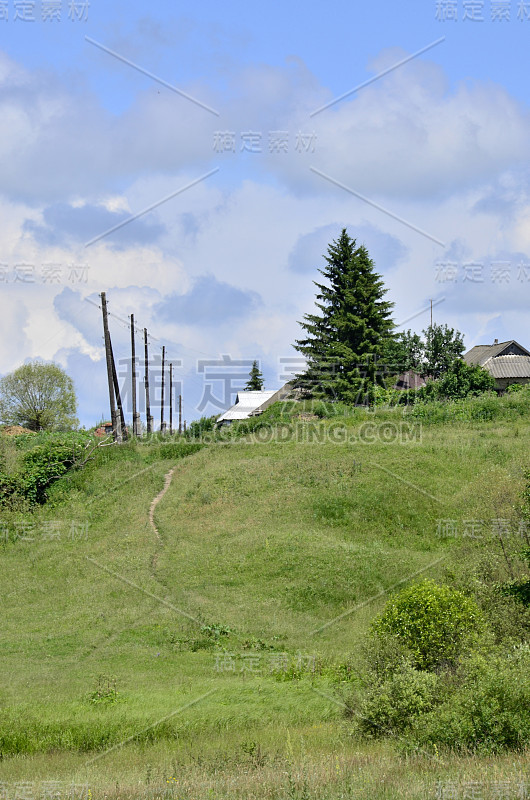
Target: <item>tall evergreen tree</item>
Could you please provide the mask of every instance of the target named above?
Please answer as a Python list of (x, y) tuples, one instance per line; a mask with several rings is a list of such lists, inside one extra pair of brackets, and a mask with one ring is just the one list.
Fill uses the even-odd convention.
[(249, 380), (247, 382), (245, 386), (245, 390), (250, 391), (262, 391), (264, 383), (263, 376), (258, 366), (258, 362), (255, 360), (253, 363), (249, 376)]
[(344, 228), (339, 238), (328, 246), (327, 266), (319, 272), (326, 278), (327, 284), (314, 282), (318, 290), (315, 303), (320, 314), (306, 314), (301, 325), (307, 337), (296, 341), (295, 348), (307, 359), (306, 371), (295, 378), (295, 385), (311, 396), (324, 396), (352, 403), (370, 402), (371, 391), (376, 383), (382, 383), (378, 375), (377, 362), (394, 327), (390, 312), (394, 304), (383, 299), (386, 292), (381, 276), (375, 272), (373, 262), (364, 246), (358, 246)]

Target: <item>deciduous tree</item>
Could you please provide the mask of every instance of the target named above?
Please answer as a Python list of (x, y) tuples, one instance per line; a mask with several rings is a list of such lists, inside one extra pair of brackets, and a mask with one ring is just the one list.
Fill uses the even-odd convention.
[(39, 360), (35, 360), (20, 367), (0, 380), (0, 420), (6, 424), (17, 424), (34, 431), (45, 430), (71, 430), (79, 425), (76, 415), (77, 402), (73, 382), (60, 366), (54, 363), (45, 363)]
[(465, 349), (463, 341), (463, 335), (458, 331), (445, 325), (434, 324), (427, 329), (423, 331), (425, 338), (425, 353), (422, 373), (436, 379), (448, 371), (456, 360), (460, 358)]

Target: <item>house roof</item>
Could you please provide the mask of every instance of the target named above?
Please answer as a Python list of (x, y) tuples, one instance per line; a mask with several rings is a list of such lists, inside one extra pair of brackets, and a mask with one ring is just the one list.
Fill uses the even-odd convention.
[(530, 378), (530, 356), (512, 355), (504, 355), (490, 358), (482, 365), (486, 369), (496, 378)]
[(510, 340), (500, 343), (496, 343), (489, 345), (476, 345), (463, 356), (465, 362), (469, 365), (479, 364), (480, 366), (484, 366), (485, 362), (492, 358), (500, 357), (503, 352), (511, 346), (514, 346), (519, 349), (525, 354), (530, 357), (530, 352), (520, 344), (514, 340)]
[(407, 389), (417, 389), (426, 384), (426, 380), (417, 372), (413, 370), (408, 370), (398, 376), (393, 388), (406, 390)]
[(271, 391), (245, 391), (237, 393), (236, 403), (217, 419), (217, 423), (227, 420), (239, 420), (246, 419), (259, 409), (265, 403), (278, 393), (278, 389)]

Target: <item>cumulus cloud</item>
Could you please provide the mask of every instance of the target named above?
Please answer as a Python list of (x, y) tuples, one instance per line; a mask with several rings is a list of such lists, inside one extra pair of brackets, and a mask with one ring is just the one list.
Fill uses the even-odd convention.
[[(290, 116), (283, 124), (293, 138), (298, 131), (315, 132), (314, 147), (305, 152), (293, 152), (288, 159), (278, 154), (269, 154), (267, 166), (299, 190), (319, 192), (327, 188), (323, 179), (310, 173), (310, 165), (368, 196), (436, 198), (469, 188), (514, 165), (527, 163), (526, 143), (530, 130), (530, 118), (527, 110), (498, 85), (476, 82), (472, 84), (461, 83), (454, 89), (448, 88), (442, 69), (423, 59), (400, 68), (349, 97), (312, 117), (307, 112), (307, 103), (294, 95)], [(398, 49), (384, 52), (373, 64), (375, 74), (408, 54)], [(328, 191), (341, 191), (327, 186)]]
[(24, 69), (0, 53), (0, 111), (3, 121), (0, 137), (0, 156), (3, 166), (0, 182), (0, 192), (12, 199), (33, 203), (99, 195), (123, 186), (123, 180), (150, 171), (174, 172), (209, 160), (212, 155), (214, 117), (210, 120), (203, 110), (166, 89), (161, 92), (152, 87), (139, 93), (133, 105), (116, 116), (105, 110), (84, 84), (67, 89), (57, 75)]
[(490, 315), (509, 315), (515, 312), (524, 312), (530, 305), (530, 255), (522, 252), (510, 252), (505, 250), (492, 252), (476, 257), (441, 261), (436, 266), (436, 278), (447, 302), (454, 312), (462, 314), (472, 313), (478, 311)]
[[(45, 247), (58, 246), (65, 246), (71, 243), (85, 243), (112, 229), (111, 234), (105, 238), (109, 247), (122, 249), (139, 244), (153, 244), (165, 232), (164, 225), (141, 219), (134, 220), (124, 225), (131, 215), (124, 211), (112, 211), (101, 205), (86, 204), (74, 206), (67, 203), (57, 203), (43, 208), (42, 215), (43, 222), (39, 223), (32, 219), (26, 221), (23, 226), (23, 231), (32, 235), (36, 243)], [(114, 230), (119, 225), (123, 226)]]
[[(337, 224), (320, 226), (315, 230), (301, 236), (289, 255), (288, 262), (289, 269), (294, 272), (316, 274), (316, 269), (321, 269), (326, 265), (323, 256), (327, 256), (329, 244), (338, 238), (343, 228), (348, 228), (347, 224)], [(349, 235), (356, 240), (358, 246), (364, 244), (368, 250), (377, 270), (387, 271), (406, 255), (407, 249), (399, 239), (382, 231), (374, 226), (365, 223), (349, 229)]]
[(25, 329), (28, 323), (29, 313), (28, 309), (20, 299), (8, 299), (3, 291), (0, 300), (2, 312), (0, 316), (0, 373), (7, 373), (19, 366), (27, 355), (29, 347), (29, 341)]
[[(530, 120), (528, 112), (500, 86), (477, 82), (449, 88), (442, 70), (426, 58), (408, 64), (315, 116), (310, 116), (331, 95), (299, 59), (292, 59), (281, 68), (257, 64), (227, 74), (225, 94), (212, 99), (206, 86), (192, 87), (221, 110), (219, 119), (156, 84), (138, 92), (132, 104), (114, 116), (102, 108), (84, 85), (68, 91), (56, 76), (28, 72), (3, 56), (0, 65), (0, 110), (4, 123), (0, 137), (0, 155), (5, 165), (0, 180), (0, 190), (14, 198), (44, 200), (96, 196), (123, 185), (123, 180), (152, 173), (175, 174), (185, 167), (206, 170), (214, 164), (241, 168), (253, 175), (274, 174), (294, 190), (319, 194), (337, 191), (308, 170), (311, 165), (367, 195), (425, 198), (439, 197), (491, 179), (494, 174), (526, 163)], [(245, 153), (241, 133), (253, 130), (261, 135), (260, 153)], [(394, 49), (384, 52), (372, 66), (375, 73), (408, 54)], [(215, 134), (221, 131), (234, 134), (234, 145), (225, 152), (215, 152)], [(271, 147), (270, 134), (281, 130), (289, 137), (286, 147)], [(308, 148), (300, 136), (316, 135)]]
[(197, 279), (190, 290), (184, 295), (173, 294), (167, 297), (157, 306), (155, 310), (162, 320), (195, 326), (218, 327), (237, 319), (244, 319), (255, 309), (263, 302), (256, 292), (246, 291), (217, 280), (213, 275), (206, 275)]

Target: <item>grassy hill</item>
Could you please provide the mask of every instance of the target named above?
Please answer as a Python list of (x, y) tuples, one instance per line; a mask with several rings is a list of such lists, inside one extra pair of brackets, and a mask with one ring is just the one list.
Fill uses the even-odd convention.
[[(345, 713), (348, 694), (362, 678), (365, 633), (393, 590), (420, 576), (446, 580), (499, 546), (491, 532), (491, 520), (502, 518), (516, 524), (530, 448), (529, 396), (496, 400), (494, 420), (416, 418), (419, 434), (411, 438), (385, 435), (376, 426), (402, 419), (400, 409), (344, 419), (351, 442), (266, 441), (229, 439), (201, 447), (137, 443), (102, 450), (84, 470), (64, 477), (54, 485), (49, 502), (38, 508), (4, 511), (1, 548), (2, 678), (0, 696), (0, 780), (11, 786), (23, 781), (87, 784), (93, 797), (163, 796), (185, 798), (222, 797), (434, 797), (436, 780), (519, 779), (529, 767), (526, 754), (489, 757), (399, 756), (399, 742), (363, 742), (354, 736), (352, 716)], [(149, 523), (149, 508), (171, 467), (175, 467), (170, 487), (153, 512), (157, 531)], [(463, 536), (471, 519), (484, 522), (480, 539)], [(367, 420), (376, 425), (375, 438), (358, 436)], [(443, 536), (444, 521), (453, 520), (454, 536)]]

